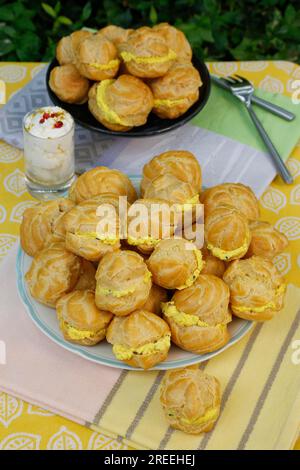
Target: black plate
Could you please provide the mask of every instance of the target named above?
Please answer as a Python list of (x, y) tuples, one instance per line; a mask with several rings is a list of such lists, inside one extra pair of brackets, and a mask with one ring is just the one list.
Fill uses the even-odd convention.
[(56, 59), (51, 62), (48, 68), (46, 76), (46, 84), (49, 96), (52, 102), (56, 105), (61, 107), (70, 113), (77, 123), (91, 130), (110, 135), (115, 135), (125, 137), (138, 137), (151, 136), (164, 133), (170, 131), (179, 127), (186, 123), (190, 120), (203, 109), (208, 99), (210, 92), (210, 78), (208, 70), (203, 62), (194, 57), (193, 64), (200, 74), (203, 84), (200, 88), (200, 96), (196, 103), (188, 109), (186, 113), (178, 118), (173, 120), (165, 119), (161, 119), (152, 113), (150, 113), (146, 124), (142, 126), (136, 127), (131, 130), (126, 132), (114, 131), (108, 129), (98, 122), (90, 112), (87, 103), (80, 105), (66, 103), (60, 100), (49, 87), (49, 79), (51, 70), (56, 66), (59, 65)]

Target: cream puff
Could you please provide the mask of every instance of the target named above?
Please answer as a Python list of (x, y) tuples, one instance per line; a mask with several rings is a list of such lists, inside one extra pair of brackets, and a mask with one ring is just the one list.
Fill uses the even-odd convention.
[(117, 75), (120, 63), (116, 46), (103, 35), (99, 34), (94, 34), (81, 41), (78, 47), (76, 55), (76, 66), (80, 74), (88, 79), (98, 81), (112, 78)]
[(137, 309), (142, 308), (149, 296), (152, 284), (150, 271), (147, 268), (146, 264), (141, 256), (133, 251), (124, 250), (106, 254), (99, 263), (96, 275), (96, 292), (95, 297), (98, 308), (109, 311), (118, 316), (123, 316), (128, 314)]
[(223, 204), (206, 214), (204, 227), (205, 233), (205, 241), (208, 249), (212, 255), (224, 261), (229, 261), (243, 257), (247, 253), (251, 240), (251, 234), (246, 216), (238, 210), (231, 206)]
[(153, 95), (154, 100), (153, 113), (162, 119), (175, 119), (184, 114), (199, 98), (199, 88), (201, 87), (202, 83), (198, 70), (190, 63), (177, 63), (176, 61), (164, 76), (148, 81)]
[(223, 278), (230, 290), (230, 299), (231, 309), (235, 316), (248, 320), (259, 321), (265, 321), (270, 319), (281, 309), (283, 305), (286, 286), (283, 279), (271, 261), (265, 258), (257, 256), (253, 256), (247, 259), (237, 260), (232, 263), (225, 272)]
[(167, 289), (176, 289), (180, 290), (190, 286), (196, 281), (203, 267), (202, 255), (200, 250), (198, 250), (194, 244), (182, 238), (174, 238), (172, 239), (165, 239), (159, 242), (147, 262), (148, 267), (152, 273), (153, 281), (156, 284)]
[(63, 198), (59, 198), (51, 201), (41, 202), (29, 208), (24, 211), (23, 217), (20, 229), (20, 240), (22, 248), (29, 256), (34, 256), (41, 250), (52, 242), (59, 241), (63, 241), (65, 237), (65, 230), (63, 220), (63, 215), (67, 213), (74, 205), (74, 202), (69, 199)]
[(128, 219), (127, 242), (130, 246), (135, 246), (139, 252), (146, 254), (150, 254), (162, 239), (172, 237), (177, 225), (177, 214), (169, 202), (158, 199), (138, 199), (132, 204), (128, 210)]
[(163, 36), (169, 48), (175, 52), (177, 56), (175, 61), (181, 61), (190, 62), (192, 58), (192, 49), (190, 44), (183, 32), (168, 23), (164, 22), (165, 23), (160, 23), (151, 28)]
[(124, 74), (115, 79), (104, 80), (99, 83), (94, 84), (90, 90), (88, 104), (90, 111), (97, 120), (107, 128), (116, 131), (127, 131), (137, 126), (145, 124), (153, 106), (153, 96), (149, 87), (139, 79), (130, 75)]
[(121, 27), (113, 25), (109, 25), (105, 27), (100, 29), (97, 34), (101, 34), (105, 36), (108, 39), (118, 48), (119, 45), (127, 41), (130, 35), (134, 30), (132, 29), (125, 29)]
[(209, 214), (211, 211), (224, 204), (233, 206), (250, 220), (257, 220), (260, 215), (258, 201), (251, 188), (239, 183), (225, 183), (209, 188), (201, 194), (201, 201), (204, 205), (205, 214)]
[(113, 317), (113, 315), (109, 312), (99, 310), (96, 306), (94, 292), (89, 290), (74, 290), (74, 291), (61, 297), (56, 304), (57, 317), (60, 329), (64, 337), (68, 341), (85, 346), (92, 346), (103, 340), (106, 336), (107, 328)]
[(74, 104), (81, 104), (85, 103), (88, 99), (88, 93), (90, 86), (89, 80), (82, 76), (81, 76), (74, 64), (66, 64), (64, 65), (55, 67), (51, 70), (49, 82), (49, 85), (51, 89), (56, 95), (58, 98), (64, 102)]
[(64, 243), (61, 242), (52, 244), (38, 252), (33, 259), (30, 267), (25, 277), (29, 291), (33, 298), (39, 302), (50, 307), (55, 307), (57, 301), (65, 294), (72, 290), (77, 282), (80, 274), (81, 264), (81, 259), (74, 254), (66, 250)]
[(203, 267), (201, 271), (202, 274), (211, 274), (216, 276), (222, 278), (224, 273), (226, 269), (226, 265), (225, 262), (218, 258), (212, 255), (206, 247), (205, 246), (201, 248), (204, 264), (203, 262)]
[(136, 191), (127, 175), (118, 170), (107, 168), (109, 167), (99, 166), (87, 171), (78, 177), (72, 185), (69, 192), (69, 198), (77, 204), (87, 199), (106, 193), (112, 193), (119, 196), (127, 196), (129, 203), (133, 203), (137, 197)]
[(231, 321), (231, 315), (228, 308), (229, 302), (229, 289), (223, 280), (213, 275), (205, 274), (200, 274), (197, 280), (192, 286), (180, 291), (176, 291), (171, 301), (162, 305), (163, 316), (171, 328), (172, 340), (176, 345), (185, 350), (198, 354), (203, 354), (211, 352), (221, 348), (230, 340), (227, 324)]
[(61, 38), (58, 43), (56, 49), (56, 57), (60, 65), (71, 64), (76, 64), (76, 53), (80, 43), (85, 39), (90, 36), (91, 36), (91, 32), (84, 30), (78, 30), (65, 37)]
[(120, 239), (119, 208), (119, 197), (111, 193), (104, 193), (91, 199), (85, 200), (77, 205), (67, 213), (64, 219), (66, 234), (65, 243), (68, 250), (90, 261), (98, 261), (107, 253), (115, 251), (120, 248)]
[(187, 183), (193, 186), (195, 193), (199, 193), (201, 188), (202, 180), (201, 168), (195, 156), (191, 152), (182, 150), (171, 150), (158, 155), (152, 158), (143, 168), (143, 175), (141, 183), (141, 194), (144, 195), (147, 188), (156, 177), (166, 174), (171, 174), (179, 180)]
[(93, 263), (84, 259), (82, 259), (81, 268), (78, 280), (75, 286), (74, 285), (74, 290), (88, 290), (95, 291), (96, 285), (96, 281), (95, 277), (96, 273), (96, 269), (93, 264)]
[(136, 310), (125, 318), (115, 317), (109, 326), (106, 337), (108, 342), (113, 345), (113, 352), (117, 359), (133, 367), (148, 369), (165, 360), (167, 357), (170, 347), (170, 331), (166, 322), (156, 315), (145, 310)]
[(161, 34), (148, 27), (141, 27), (130, 34), (127, 41), (119, 46), (120, 56), (124, 62), (129, 73), (132, 75), (143, 78), (153, 78), (165, 75), (175, 60), (177, 56), (175, 52), (169, 48), (165, 39)]
[(178, 429), (189, 434), (198, 434), (211, 431), (220, 414), (221, 396), (220, 383), (215, 377), (207, 374), (196, 368), (191, 368), (179, 369), (166, 372), (162, 384), (160, 396), (160, 401), (164, 411), (167, 420), (171, 427)]
[(174, 175), (169, 173), (165, 173), (155, 178), (146, 188), (144, 194), (144, 199), (160, 199), (171, 202), (176, 207), (178, 212), (190, 210), (199, 203), (199, 193), (191, 183), (180, 180)]
[(288, 245), (288, 239), (284, 234), (280, 232), (268, 222), (260, 221), (252, 221), (249, 225), (251, 233), (251, 242), (246, 256), (249, 257), (253, 255), (256, 255), (271, 259), (278, 255), (286, 249)]
[(168, 298), (168, 294), (166, 290), (163, 288), (154, 284), (153, 283), (148, 297), (145, 303), (142, 308), (142, 309), (153, 313), (157, 315), (161, 316), (162, 312), (162, 308), (161, 304), (167, 302)]

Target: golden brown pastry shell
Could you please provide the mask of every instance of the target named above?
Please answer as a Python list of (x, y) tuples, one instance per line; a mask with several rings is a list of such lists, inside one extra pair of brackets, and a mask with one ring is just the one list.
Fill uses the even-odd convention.
[(56, 57), (60, 65), (71, 64), (76, 64), (76, 54), (80, 43), (85, 39), (91, 35), (91, 33), (87, 31), (83, 30), (79, 30), (72, 33), (68, 36), (61, 38), (58, 43), (56, 49)]
[(51, 243), (57, 241), (64, 241), (65, 237), (65, 230), (63, 220), (63, 216), (74, 206), (74, 202), (66, 198), (59, 198), (52, 201), (41, 202), (29, 208), (24, 211), (23, 217), (20, 229), (20, 241), (23, 249), (29, 256), (35, 256), (38, 252)]
[[(74, 291), (61, 297), (56, 304), (57, 317), (65, 339), (68, 341), (78, 344), (89, 346), (95, 345), (105, 338), (107, 328), (113, 317), (111, 313), (104, 311), (100, 311), (96, 306), (94, 292), (89, 290), (74, 290)], [(75, 329), (82, 331), (93, 331), (95, 336), (79, 339), (75, 339), (70, 336), (67, 328), (64, 322), (65, 322)]]
[(177, 56), (176, 61), (183, 61), (190, 62), (192, 58), (192, 49), (190, 44), (183, 32), (168, 23), (164, 22), (158, 24), (153, 27), (153, 31), (157, 32), (163, 36), (169, 48), (175, 52)]
[(249, 225), (251, 233), (251, 242), (248, 251), (246, 255), (248, 257), (255, 255), (265, 257), (269, 259), (273, 258), (282, 252), (287, 248), (288, 244), (288, 239), (284, 234), (280, 232), (268, 222), (260, 221), (252, 221)]
[(102, 194), (103, 193), (112, 193), (121, 196), (127, 196), (129, 204), (135, 201), (137, 197), (136, 192), (128, 176), (118, 170), (111, 169), (107, 167), (99, 166), (88, 171), (79, 176), (75, 182), (72, 185), (70, 189), (69, 196), (71, 200), (78, 204), (83, 201)]
[(96, 273), (96, 269), (92, 262), (88, 261), (89, 260), (82, 259), (81, 268), (78, 280), (74, 288), (74, 290), (90, 290), (95, 291), (96, 283), (95, 275)]
[(234, 207), (247, 217), (248, 220), (257, 220), (260, 215), (258, 200), (250, 187), (239, 183), (225, 183), (209, 188), (201, 194), (201, 201), (204, 205), (205, 209), (205, 214), (207, 215), (221, 205), (226, 204)]
[[(119, 63), (117, 49), (114, 44), (103, 35), (99, 34), (94, 34), (89, 36), (79, 44), (76, 55), (76, 66), (81, 75), (91, 80), (99, 81), (112, 78), (117, 74), (119, 67)], [(109, 68), (99, 68), (102, 66), (109, 66)], [(111, 61), (117, 61), (110, 66)]]
[(105, 27), (100, 29), (97, 34), (101, 34), (103, 35), (112, 42), (113, 42), (117, 49), (119, 45), (127, 41), (130, 35), (134, 30), (132, 29), (125, 29), (121, 27), (114, 25), (109, 25)]
[(81, 76), (74, 64), (66, 64), (64, 65), (55, 67), (51, 70), (49, 82), (49, 85), (51, 89), (56, 95), (58, 98), (64, 102), (74, 104), (82, 104), (86, 102), (88, 98), (88, 93), (90, 86), (89, 80), (82, 76)]
[(81, 266), (81, 262), (80, 258), (65, 249), (64, 243), (55, 243), (41, 250), (33, 259), (30, 267), (25, 277), (30, 293), (37, 301), (51, 307), (55, 307), (57, 301), (65, 294), (71, 291), (74, 287), (79, 277)]
[(180, 180), (175, 176), (166, 172), (165, 174), (156, 177), (145, 189), (144, 198), (149, 199), (162, 199), (170, 202), (174, 204), (184, 204), (186, 203), (197, 195), (197, 192), (192, 184)]
[(143, 306), (142, 309), (153, 313), (159, 316), (161, 316), (162, 312), (161, 305), (162, 302), (166, 302), (168, 298), (168, 294), (166, 290), (163, 288), (154, 284), (153, 283), (148, 297), (147, 300)]
[(233, 261), (224, 274), (223, 278), (229, 287), (230, 291), (230, 303), (232, 311), (238, 317), (249, 320), (260, 321), (265, 321), (271, 319), (283, 306), (285, 290), (285, 284), (283, 279), (272, 262), (268, 259), (257, 256), (253, 256), (247, 259)]
[[(219, 381), (216, 378), (201, 371), (197, 368), (185, 368), (166, 372), (161, 386), (160, 401), (164, 411), (167, 420), (172, 427), (190, 434), (199, 434), (203, 432), (207, 432), (211, 430), (219, 416), (221, 403), (221, 390)], [(196, 419), (204, 416), (211, 409), (215, 409), (215, 416), (206, 422), (197, 424)]]
[(194, 187), (196, 193), (200, 192), (202, 180), (201, 168), (196, 158), (191, 152), (182, 150), (171, 150), (156, 156), (149, 161), (143, 168), (143, 177), (141, 183), (141, 195), (145, 194), (146, 189), (157, 176), (161, 176), (167, 173), (174, 175), (177, 179), (188, 183)]
[[(98, 308), (112, 312), (117, 316), (124, 316), (129, 314), (133, 311), (142, 307), (148, 298), (152, 284), (151, 279), (151, 275), (147, 268), (146, 264), (140, 255), (132, 251), (126, 250), (106, 254), (99, 263), (96, 275), (96, 292), (95, 297)], [(122, 295), (118, 295), (121, 290)]]

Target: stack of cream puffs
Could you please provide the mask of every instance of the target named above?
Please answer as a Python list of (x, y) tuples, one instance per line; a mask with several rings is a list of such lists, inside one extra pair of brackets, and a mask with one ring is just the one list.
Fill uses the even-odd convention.
[(199, 89), (202, 83), (198, 70), (192, 65), (192, 49), (184, 33), (167, 23), (162, 23), (152, 27), (141, 27), (135, 30), (109, 25), (94, 33), (83, 30), (76, 31), (60, 40), (57, 45), (56, 56), (59, 65), (53, 68), (50, 75), (49, 86), (59, 99), (67, 103), (80, 104), (87, 102), (90, 112), (103, 126), (114, 131), (127, 131), (146, 122), (151, 111), (162, 119), (175, 119), (185, 113), (199, 98)]
[[(268, 223), (260, 220), (258, 201), (250, 188), (242, 184), (226, 183), (202, 191), (201, 167), (192, 152), (181, 150), (170, 150), (154, 157), (144, 166), (139, 195), (128, 177), (120, 171), (101, 166), (92, 169), (79, 176), (70, 189), (68, 197), (37, 204), (25, 211), (20, 232), (22, 249), (34, 259), (26, 276), (29, 291), (37, 301), (56, 309), (60, 328), (65, 340), (91, 347), (105, 339), (111, 344), (115, 357), (127, 364), (141, 368), (149, 368), (166, 359), (171, 342), (184, 350), (197, 354), (205, 354), (221, 348), (230, 340), (230, 324), (233, 315), (247, 320), (262, 321), (271, 319), (282, 307), (284, 300), (285, 284), (272, 260), (287, 247), (287, 238)], [(196, 208), (201, 200), (204, 206), (204, 245), (200, 248), (192, 237), (186, 237), (178, 229), (182, 220), (189, 214), (191, 227), (201, 227), (201, 221), (195, 220)], [(116, 47), (124, 52), (121, 31), (109, 28), (104, 32), (116, 41)], [(104, 231), (101, 217), (109, 208), (117, 216), (111, 232), (106, 219)], [(60, 51), (62, 58), (68, 48), (79, 48), (77, 36), (72, 37), (72, 41), (64, 44)], [(109, 40), (103, 33), (99, 34), (100, 39)], [(182, 35), (177, 40), (183, 44)], [(71, 65), (64, 60), (64, 66)]]

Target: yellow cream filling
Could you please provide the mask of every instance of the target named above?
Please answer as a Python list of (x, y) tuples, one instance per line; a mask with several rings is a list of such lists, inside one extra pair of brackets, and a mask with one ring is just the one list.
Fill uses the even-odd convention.
[(80, 330), (72, 326), (67, 322), (62, 319), (60, 321), (60, 326), (61, 330), (65, 330), (70, 338), (74, 340), (78, 340), (94, 338), (96, 336), (97, 336), (102, 333), (104, 334), (105, 333), (105, 329), (104, 329), (97, 331), (84, 330)]
[(197, 267), (191, 276), (186, 280), (185, 284), (179, 287), (177, 287), (178, 290), (182, 290), (183, 289), (192, 286), (195, 281), (198, 277), (200, 273), (203, 268), (203, 263), (201, 251), (196, 248), (193, 251), (194, 254), (196, 258)]
[(99, 108), (101, 108), (106, 120), (113, 124), (117, 124), (125, 126), (129, 125), (123, 120), (122, 120), (116, 112), (110, 109), (105, 100), (105, 94), (107, 89), (114, 81), (114, 79), (108, 79), (100, 82), (97, 87), (96, 98), (97, 104)]
[(177, 57), (177, 55), (174, 51), (170, 49), (167, 55), (161, 56), (152, 56), (148, 57), (138, 56), (130, 52), (124, 51), (120, 53), (121, 56), (124, 62), (134, 61), (135, 62), (139, 64), (150, 64), (163, 63), (168, 61), (173, 60)]
[(182, 424), (199, 425), (204, 424), (213, 420), (216, 420), (218, 416), (219, 411), (217, 407), (210, 407), (203, 416), (195, 418), (189, 419), (182, 417), (180, 420)]
[(166, 303), (162, 303), (162, 310), (165, 316), (172, 319), (179, 325), (185, 327), (195, 326), (204, 327), (216, 327), (224, 330), (225, 325), (221, 323), (214, 326), (208, 324), (208, 323), (201, 320), (199, 318), (197, 315), (188, 314), (178, 310), (173, 301), (171, 301)]
[(214, 256), (222, 260), (228, 260), (238, 256), (245, 253), (247, 251), (249, 243), (248, 244), (248, 239), (247, 239), (242, 246), (234, 250), (228, 251), (224, 250), (213, 245), (209, 243), (208, 242), (207, 247), (211, 252)]
[(91, 239), (95, 239), (100, 241), (106, 244), (112, 245), (116, 244), (119, 240), (119, 239), (114, 237), (110, 237), (107, 235), (102, 235), (96, 232), (83, 232), (77, 231), (76, 230), (75, 235), (84, 238)]
[[(134, 293), (138, 286), (134, 286), (130, 288), (122, 290), (116, 290), (97, 286), (95, 291), (99, 294), (107, 295), (111, 295), (117, 298), (123, 297), (130, 294)], [(152, 276), (151, 272), (147, 270), (147, 271), (143, 278), (143, 282), (146, 283), (150, 280)]]
[(160, 239), (156, 239), (152, 237), (145, 237), (137, 238), (128, 236), (128, 238), (127, 240), (130, 245), (136, 246), (143, 245), (152, 246), (156, 246), (160, 241)]
[[(275, 301), (271, 301), (266, 304), (262, 306), (254, 307), (249, 307), (237, 306), (231, 305), (234, 310), (234, 311), (241, 312), (250, 312), (261, 313), (268, 309), (276, 309), (276, 305)], [(276, 290), (275, 294), (275, 298), (284, 293), (284, 292), (286, 288), (285, 284), (281, 284)]]
[(107, 64), (93, 63), (89, 63), (88, 65), (98, 69), (101, 70), (108, 70), (112, 68), (116, 67), (119, 65), (120, 61), (119, 59), (112, 59), (114, 60), (110, 60)]
[(186, 201), (182, 204), (175, 204), (176, 209), (177, 211), (181, 211), (190, 210), (192, 206), (200, 203), (199, 198), (199, 194), (196, 194), (191, 198)]
[(154, 99), (154, 107), (162, 106), (169, 107), (170, 107), (185, 103), (186, 100), (183, 98), (181, 99)]
[(167, 334), (155, 342), (148, 343), (135, 349), (136, 348), (131, 348), (118, 344), (113, 345), (113, 352), (118, 360), (129, 360), (135, 355), (142, 355), (144, 356), (153, 354), (164, 351), (170, 347), (170, 336), (171, 335)]

